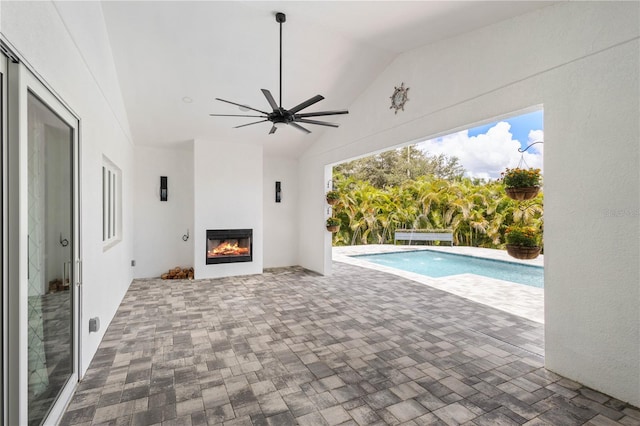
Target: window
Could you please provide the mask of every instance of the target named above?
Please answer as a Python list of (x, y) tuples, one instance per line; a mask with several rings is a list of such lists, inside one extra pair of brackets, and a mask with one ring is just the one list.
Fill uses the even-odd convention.
[(102, 176), (102, 200), (103, 204), (102, 209), (102, 238), (105, 249), (110, 247), (121, 240), (121, 190), (122, 186), (121, 181), (121, 170), (115, 164), (105, 157), (103, 157)]

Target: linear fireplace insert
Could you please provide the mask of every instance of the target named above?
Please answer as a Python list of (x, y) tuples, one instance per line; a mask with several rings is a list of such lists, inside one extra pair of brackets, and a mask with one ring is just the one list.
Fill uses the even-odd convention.
[(207, 230), (206, 264), (232, 263), (239, 262), (252, 262), (252, 229), (232, 229), (230, 230)]

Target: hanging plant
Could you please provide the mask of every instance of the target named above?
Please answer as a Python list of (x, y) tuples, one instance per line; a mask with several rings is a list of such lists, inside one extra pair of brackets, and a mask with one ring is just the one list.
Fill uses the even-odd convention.
[(531, 168), (525, 169), (517, 168), (511, 169), (507, 168), (501, 175), (503, 184), (505, 185), (505, 192), (509, 198), (520, 201), (534, 199), (539, 192), (541, 179), (541, 170), (536, 168)]
[(325, 194), (327, 203), (331, 205), (335, 205), (339, 200), (340, 196), (339, 192), (334, 190), (330, 190)]
[(334, 233), (339, 231), (341, 222), (338, 218), (333, 217), (329, 217), (326, 221), (326, 227), (328, 231)]
[(528, 260), (537, 258), (541, 250), (540, 243), (540, 234), (539, 230), (533, 227), (511, 226), (507, 228), (505, 233), (506, 247), (508, 254), (515, 258)]

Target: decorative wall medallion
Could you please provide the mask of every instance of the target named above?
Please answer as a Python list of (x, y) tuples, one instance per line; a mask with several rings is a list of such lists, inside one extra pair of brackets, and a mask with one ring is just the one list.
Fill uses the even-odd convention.
[(400, 87), (395, 87), (393, 94), (390, 98), (391, 100), (391, 104), (390, 109), (395, 109), (395, 114), (397, 114), (398, 110), (404, 110), (404, 104), (409, 100), (408, 96), (408, 92), (409, 88), (405, 88), (403, 82)]

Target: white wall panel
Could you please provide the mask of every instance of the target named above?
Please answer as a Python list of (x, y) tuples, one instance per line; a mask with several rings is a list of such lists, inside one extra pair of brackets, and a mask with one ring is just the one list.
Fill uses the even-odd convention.
[[(263, 151), (261, 146), (226, 143), (203, 140), (194, 140), (194, 222), (193, 241), (195, 278), (214, 278), (228, 276), (258, 274), (263, 272)], [(206, 233), (207, 229), (253, 229), (253, 260), (248, 262), (221, 264), (206, 264)]]
[[(1, 33), (43, 79), (81, 119), (80, 145), (82, 213), (81, 211), (83, 273), (81, 341), (82, 369), (86, 370), (133, 277), (129, 264), (133, 253), (133, 147), (124, 109), (114, 68), (103, 68), (100, 64), (112, 62), (108, 39), (104, 26), (100, 4), (96, 2), (73, 2), (60, 9), (53, 2), (1, 2), (0, 22)], [(123, 240), (104, 252), (102, 241), (102, 214), (101, 169), (104, 154), (122, 170), (123, 184)], [(102, 326), (99, 332), (88, 334), (88, 318), (99, 316)]]
[[(270, 157), (264, 157), (264, 268), (298, 265), (298, 241), (297, 237), (298, 229), (298, 204), (299, 200), (298, 189), (297, 160), (293, 159)], [(275, 202), (275, 181), (280, 181), (282, 188), (282, 198), (280, 203)]]
[[(299, 168), (301, 202), (299, 232), (300, 265), (325, 274), (331, 273), (331, 241), (320, 231), (325, 215), (321, 202), (326, 182), (325, 167), (352, 157), (464, 129), (537, 106), (545, 107), (545, 249), (546, 365), (554, 371), (633, 404), (640, 405), (640, 269), (640, 203), (639, 55), (640, 5), (636, 2), (571, 2), (558, 4), (450, 39), (401, 54), (349, 108), (350, 114), (339, 129), (327, 133), (301, 156)], [(404, 113), (389, 111), (389, 95), (402, 81), (411, 91)]]
[[(136, 166), (135, 173), (134, 221), (134, 258), (136, 262), (133, 275), (137, 278), (159, 277), (163, 273), (176, 266), (189, 267), (193, 266), (193, 240), (194, 200), (193, 149), (192, 143), (184, 143), (178, 148), (135, 147)], [(168, 184), (168, 201), (160, 201), (160, 176), (166, 176)], [(189, 232), (189, 239), (185, 242), (182, 237)]]

